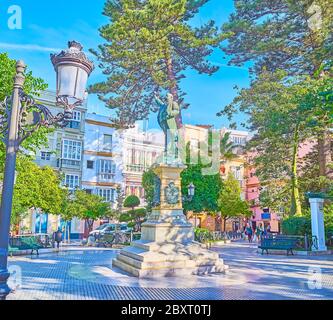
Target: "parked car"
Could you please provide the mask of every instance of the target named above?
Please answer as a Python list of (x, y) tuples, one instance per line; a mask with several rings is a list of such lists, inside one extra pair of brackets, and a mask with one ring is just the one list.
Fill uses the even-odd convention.
[(89, 236), (94, 236), (92, 237), (98, 238), (108, 234), (113, 234), (116, 230), (124, 233), (128, 233), (132, 231), (131, 230), (126, 223), (122, 223), (120, 224), (106, 224), (102, 225), (91, 232), (90, 231)]

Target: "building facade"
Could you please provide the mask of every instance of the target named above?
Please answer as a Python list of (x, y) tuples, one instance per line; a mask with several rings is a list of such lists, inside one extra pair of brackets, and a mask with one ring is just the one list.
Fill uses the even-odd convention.
[(144, 195), (144, 190), (142, 186), (142, 179), (143, 173), (147, 170), (162, 157), (164, 150), (164, 133), (158, 130), (148, 130), (144, 128), (148, 124), (139, 122), (133, 128), (125, 130), (121, 133), (123, 156), (122, 154), (123, 168), (123, 183), (125, 196), (134, 195), (139, 197), (142, 208), (145, 204)]
[[(82, 184), (83, 155), (85, 132), (85, 119), (87, 111), (87, 100), (85, 100), (82, 106), (75, 108), (72, 119), (65, 128), (56, 128), (53, 132), (48, 135), (48, 146), (37, 151), (36, 162), (39, 166), (49, 166), (60, 172), (63, 176), (62, 184), (73, 191), (77, 188), (81, 188)], [(58, 228), (65, 229), (66, 233), (71, 235), (71, 238), (78, 238), (83, 232), (84, 226), (81, 221), (74, 219), (69, 223), (62, 221), (60, 217), (49, 215), (38, 210), (33, 210), (26, 220), (21, 224), (32, 233), (51, 233), (57, 230)], [(52, 91), (45, 91), (36, 99), (41, 103), (49, 108), (50, 111), (55, 115), (64, 110), (56, 105), (56, 94)]]

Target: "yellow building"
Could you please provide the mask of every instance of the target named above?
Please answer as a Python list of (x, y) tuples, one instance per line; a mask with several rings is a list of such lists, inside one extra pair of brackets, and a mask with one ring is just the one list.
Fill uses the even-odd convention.
[[(230, 171), (239, 182), (242, 190), (242, 198), (246, 200), (246, 170), (245, 166), (246, 160), (242, 148), (246, 143), (250, 136), (248, 132), (235, 130), (224, 129), (218, 130), (221, 138), (227, 133), (230, 133), (230, 141), (236, 146), (234, 151), (238, 156), (231, 160), (226, 160), (221, 157), (219, 171), (222, 179), (226, 179)], [(213, 126), (207, 125), (184, 125), (184, 130), (183, 134), (186, 146), (189, 142), (192, 151), (197, 151), (200, 147), (200, 143), (204, 144), (208, 144), (209, 131), (213, 130)], [(219, 217), (212, 217), (204, 213), (196, 214), (188, 213), (188, 218), (194, 225), (209, 229), (213, 231), (224, 231), (224, 224)], [(246, 222), (238, 219), (231, 219), (226, 222), (226, 231), (232, 231), (241, 227)]]

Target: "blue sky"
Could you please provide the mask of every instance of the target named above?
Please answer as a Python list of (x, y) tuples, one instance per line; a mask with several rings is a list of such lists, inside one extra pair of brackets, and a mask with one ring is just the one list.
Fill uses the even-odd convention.
[[(14, 59), (23, 59), (36, 76), (42, 77), (49, 85), (50, 90), (55, 88), (55, 74), (49, 58), (50, 52), (58, 51), (66, 47), (68, 40), (76, 40), (82, 43), (86, 51), (90, 48), (95, 48), (105, 41), (99, 36), (98, 28), (107, 22), (107, 18), (102, 15), (102, 11), (105, 0), (86, 1), (82, 0), (59, 0), (55, 1), (35, 0), (1, 0), (0, 9), (0, 52), (8, 52), (10, 57)], [(187, 100), (192, 106), (183, 113), (183, 122), (191, 124), (213, 124), (216, 128), (229, 125), (227, 119), (217, 117), (216, 113), (226, 105), (231, 102), (236, 93), (233, 86), (246, 87), (249, 83), (249, 74), (247, 68), (227, 67), (227, 61), (219, 49), (209, 59), (220, 66), (220, 70), (212, 76), (199, 75), (193, 71), (186, 72), (187, 78), (182, 81), (181, 86), (187, 94)], [(199, 14), (194, 20), (193, 24), (201, 24), (212, 18), (219, 26), (227, 20), (229, 15), (233, 10), (233, 0), (211, 0), (201, 10)], [(7, 12), (9, 6), (16, 4), (22, 8), (22, 30), (10, 30), (7, 25), (9, 16)], [(111, 113), (104, 107), (95, 96), (89, 96), (89, 111), (107, 115)], [(100, 80), (102, 76), (100, 70), (96, 69), (89, 79), (89, 83), (94, 83)], [(155, 128), (156, 122), (153, 114), (149, 125)], [(245, 120), (244, 116), (240, 115), (236, 119), (239, 124)]]

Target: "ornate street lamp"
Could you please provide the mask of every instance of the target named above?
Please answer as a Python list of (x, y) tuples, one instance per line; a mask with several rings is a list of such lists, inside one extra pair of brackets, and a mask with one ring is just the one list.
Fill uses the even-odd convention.
[(10, 275), (7, 268), (9, 235), (10, 229), (10, 224), (15, 176), (16, 156), (22, 142), (41, 127), (65, 127), (72, 117), (72, 114), (75, 107), (82, 105), (85, 95), (87, 81), (89, 76), (93, 70), (94, 66), (82, 51), (82, 46), (74, 40), (68, 43), (69, 48), (56, 55), (52, 54), (51, 59), (55, 69), (57, 77), (57, 105), (64, 107), (64, 112), (53, 115), (47, 107), (37, 102), (33, 97), (23, 92), (25, 65), (23, 61), (17, 61), (16, 68), (16, 75), (14, 81), (14, 90), (11, 98), (7, 97), (4, 102), (0, 103), (0, 124), (6, 146), (6, 157), (0, 213), (0, 300), (5, 299), (10, 292), (7, 281)]
[[(188, 186), (188, 195), (186, 198), (184, 195), (183, 200), (186, 201), (191, 202), (193, 199), (195, 195), (195, 185), (191, 182)], [(197, 213), (195, 213), (195, 228), (197, 228)]]
[(190, 183), (189, 187), (188, 185), (188, 193), (189, 201), (192, 201), (195, 194), (195, 187), (193, 183)]

